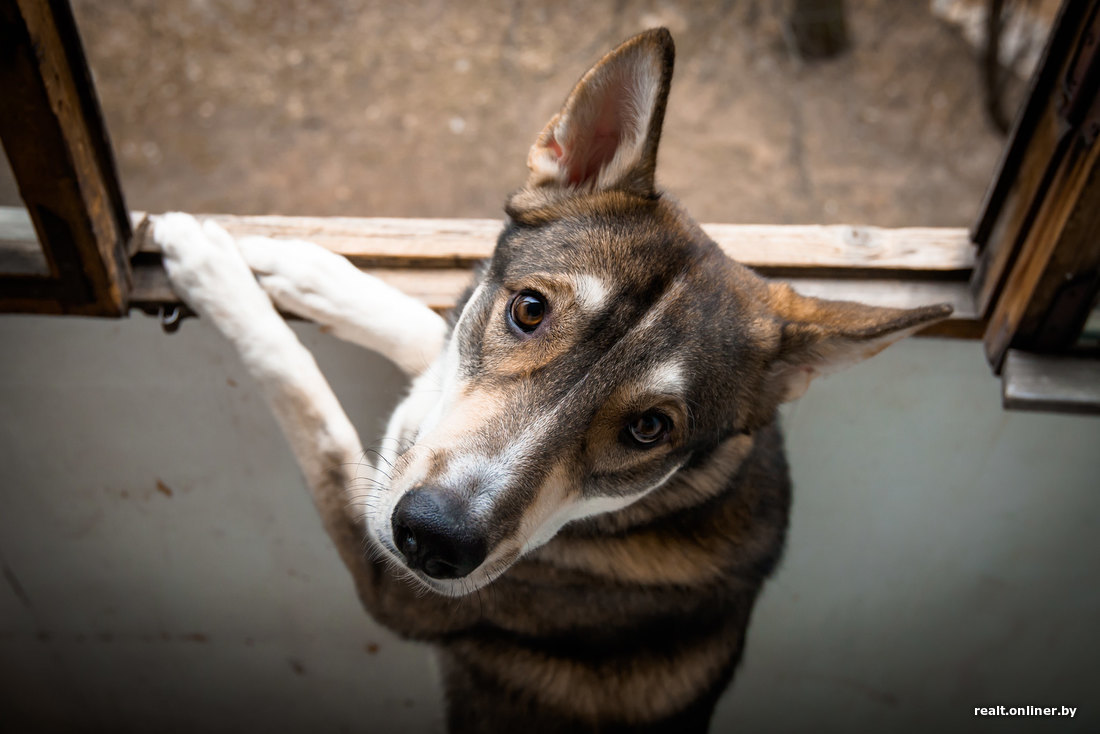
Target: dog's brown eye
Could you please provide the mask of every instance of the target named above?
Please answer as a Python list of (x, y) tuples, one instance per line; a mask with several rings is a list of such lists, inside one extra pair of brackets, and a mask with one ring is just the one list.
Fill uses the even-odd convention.
[(671, 426), (670, 421), (667, 416), (657, 410), (651, 410), (632, 419), (627, 426), (627, 432), (634, 443), (643, 447), (650, 447), (656, 445), (667, 437)]
[(509, 310), (509, 319), (515, 327), (526, 333), (531, 333), (542, 323), (547, 309), (545, 300), (541, 294), (533, 291), (522, 291), (513, 298)]

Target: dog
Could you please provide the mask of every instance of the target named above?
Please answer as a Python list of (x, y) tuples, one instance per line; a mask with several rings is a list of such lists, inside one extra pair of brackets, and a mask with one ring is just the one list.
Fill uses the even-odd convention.
[[(443, 671), (448, 727), (451, 732), (704, 731), (740, 660), (753, 604), (783, 551), (792, 493), (776, 409), (802, 394), (812, 379), (863, 359), (951, 313), (948, 305), (899, 310), (806, 297), (731, 260), (655, 182), (657, 151), (673, 69), (674, 49), (669, 31), (656, 28), (625, 41), (586, 72), (531, 147), (529, 180), (506, 201), (506, 220), (491, 259), (480, 268), (448, 321), (314, 244), (232, 237), (216, 225), (181, 214), (163, 215), (153, 225), (169, 276), (179, 296), (229, 338), (268, 399), (305, 475), (323, 521), (372, 616), (401, 635), (435, 644)], [(359, 439), (310, 355), (289, 330), (273, 305), (331, 326), (335, 334), (388, 355), (414, 378), (409, 393), (390, 418), (380, 458), (368, 469)]]

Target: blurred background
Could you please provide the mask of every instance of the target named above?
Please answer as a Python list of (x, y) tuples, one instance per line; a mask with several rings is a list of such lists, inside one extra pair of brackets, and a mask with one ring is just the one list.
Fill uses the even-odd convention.
[[(822, 58), (791, 20), (797, 0), (554, 2), (361, 2), (357, 0), (75, 0), (74, 5), (131, 209), (246, 214), (499, 217), (505, 195), (524, 181), (526, 150), (583, 70), (622, 39), (646, 27), (666, 25), (677, 39), (677, 64), (657, 177), (702, 222), (969, 226), (1006, 140), (989, 108), (981, 55), (984, 1), (847, 0), (836, 53)], [(443, 721), (437, 670), (427, 648), (398, 640), (367, 618), (309, 502), (296, 467), (263, 401), (224, 340), (200, 319), (167, 337), (154, 320), (2, 316), (0, 331), (0, 732), (439, 732)], [(715, 732), (1098, 731), (1100, 524), (1100, 421), (1078, 416), (1006, 413), (978, 341), (913, 339), (815, 387), (782, 414), (796, 491), (788, 553), (756, 609), (739, 678), (718, 707)], [(367, 446), (375, 440), (406, 384), (389, 362), (300, 323), (292, 327), (316, 356)], [(1010, 120), (1057, 2), (1005, 2), (1016, 29), (1006, 36), (1001, 110)], [(1077, 706), (1076, 719), (975, 719), (974, 706)], [(0, 182), (0, 204), (18, 204), (14, 186)]]
[[(983, 1), (849, 0), (844, 4), (846, 36), (831, 59), (815, 60), (801, 45), (790, 24), (794, 3), (778, 0), (679, 3), (651, 0), (456, 3), (439, 0), (394, 3), (357, 0), (76, 0), (75, 8), (132, 209), (210, 212), (432, 217), (498, 217), (505, 194), (524, 182), (527, 149), (584, 69), (621, 40), (647, 27), (668, 26), (678, 43), (676, 70), (661, 152), (658, 178), (701, 222), (963, 225), (971, 223), (1004, 141), (984, 113), (981, 65), (974, 42), (981, 40)], [(1038, 53), (1056, 2), (1010, 3), (1005, 16), (1018, 18), (1035, 39), (1015, 31), (1011, 53)], [(813, 9), (842, 3), (802, 2)]]

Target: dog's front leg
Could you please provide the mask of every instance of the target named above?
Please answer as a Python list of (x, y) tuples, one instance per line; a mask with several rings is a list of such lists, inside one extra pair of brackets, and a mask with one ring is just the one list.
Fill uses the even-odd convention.
[(210, 321), (234, 345), (248, 371), (257, 380), (303, 472), (326, 529), (358, 584), (371, 575), (364, 533), (355, 516), (357, 510), (346, 489), (371, 468), (361, 463), (363, 455), (359, 438), (313, 358), (283, 320), (257, 282), (230, 235), (211, 221), (202, 225), (191, 215), (175, 213), (158, 217), (154, 223), (154, 238), (162, 250), (165, 268), (176, 293), (199, 314)]
[(410, 376), (422, 373), (436, 358), (442, 349), (446, 331), (445, 321), (422, 303), (358, 269), (345, 258), (312, 242), (297, 240), (277, 240), (265, 237), (241, 237), (237, 242), (239, 250), (267, 293), (281, 309), (310, 319), (329, 328), (335, 336), (375, 351), (390, 359)]
[(364, 461), (359, 438), (313, 358), (274, 309), (272, 302), (258, 284), (232, 237), (212, 221), (203, 225), (188, 214), (167, 214), (154, 221), (154, 239), (161, 249), (167, 274), (178, 295), (229, 339), (262, 390), (292, 448), (327, 531), (353, 577), (363, 604), (382, 622), (408, 636), (429, 639), (472, 623), (475, 606), (430, 594), (387, 572), (380, 560), (372, 560), (360, 504), (348, 490), (373, 471)]

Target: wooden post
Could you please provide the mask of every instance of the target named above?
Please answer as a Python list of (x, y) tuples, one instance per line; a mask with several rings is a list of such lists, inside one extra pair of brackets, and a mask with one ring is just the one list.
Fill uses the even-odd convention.
[(4, 100), (0, 112), (0, 137), (49, 266), (49, 275), (0, 274), (0, 311), (64, 313), (125, 316), (130, 283), (129, 256), (131, 228), (114, 167), (113, 159), (70, 7), (65, 0), (0, 0), (0, 85)]
[(1010, 348), (1057, 354), (1072, 349), (1100, 288), (1100, 135), (1100, 0), (1064, 1), (1024, 108), (972, 234), (981, 252), (970, 282), (979, 312), (989, 320), (984, 340), (986, 354), (995, 371), (999, 372)]

